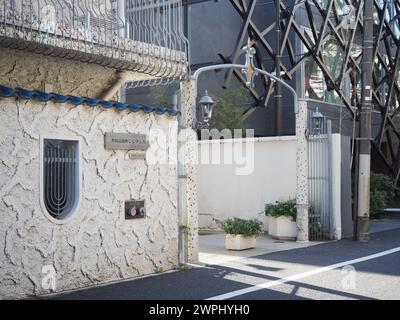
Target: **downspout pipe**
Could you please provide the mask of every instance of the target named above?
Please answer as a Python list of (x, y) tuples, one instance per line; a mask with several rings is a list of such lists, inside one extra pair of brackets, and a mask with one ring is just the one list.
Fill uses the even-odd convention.
[(186, 171), (186, 167), (185, 163), (180, 161), (179, 156), (180, 151), (183, 146), (182, 142), (180, 138), (181, 132), (184, 128), (182, 118), (182, 107), (180, 103), (180, 92), (178, 91), (172, 96), (172, 108), (176, 109), (181, 112), (179, 112), (177, 118), (178, 123), (177, 126), (177, 169), (178, 197), (177, 201), (178, 211), (178, 254), (179, 264), (183, 265), (187, 264), (187, 235), (183, 223), (187, 218), (185, 210), (186, 206), (186, 199), (187, 195), (186, 188), (186, 182), (187, 176)]

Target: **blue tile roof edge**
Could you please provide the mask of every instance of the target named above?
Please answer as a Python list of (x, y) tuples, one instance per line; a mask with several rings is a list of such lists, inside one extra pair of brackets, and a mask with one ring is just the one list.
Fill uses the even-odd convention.
[(179, 111), (172, 109), (159, 106), (155, 107), (139, 104), (128, 104), (115, 101), (110, 101), (99, 99), (67, 95), (62, 95), (54, 93), (49, 93), (37, 90), (30, 90), (22, 88), (13, 88), (2, 85), (0, 85), (0, 96), (5, 97), (17, 96), (23, 99), (36, 99), (42, 102), (53, 101), (57, 103), (64, 103), (68, 102), (77, 105), (85, 104), (92, 107), (96, 106), (100, 106), (104, 108), (114, 108), (120, 111), (129, 110), (133, 112), (137, 112), (142, 111), (146, 113), (151, 113), (153, 112), (159, 115), (166, 114), (170, 116), (178, 116)]

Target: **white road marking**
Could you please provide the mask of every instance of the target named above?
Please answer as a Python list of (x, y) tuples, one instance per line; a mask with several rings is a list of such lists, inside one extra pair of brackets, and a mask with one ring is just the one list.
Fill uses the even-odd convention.
[(194, 268), (209, 269), (213, 270), (216, 268), (208, 267), (207, 265), (203, 265), (194, 263), (187, 263), (184, 265), (189, 266)]
[(269, 281), (261, 284), (238, 290), (234, 291), (224, 294), (208, 298), (207, 300), (224, 300), (257, 291), (270, 288), (276, 286), (308, 277), (325, 272), (346, 266), (355, 264), (389, 255), (400, 251), (400, 246), (389, 250), (367, 256), (356, 259), (343, 262), (312, 270), (302, 273), (272, 281)]

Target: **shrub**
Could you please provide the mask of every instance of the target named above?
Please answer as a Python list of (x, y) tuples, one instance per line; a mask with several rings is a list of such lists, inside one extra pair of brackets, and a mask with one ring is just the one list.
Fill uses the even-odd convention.
[(265, 212), (267, 216), (278, 217), (282, 216), (286, 216), (291, 217), (295, 222), (296, 220), (296, 216), (297, 212), (296, 201), (295, 199), (289, 199), (291, 200), (283, 201), (278, 201), (274, 203), (276, 204), (269, 204), (265, 205)]
[(375, 217), (382, 213), (383, 211), (387, 206), (387, 196), (386, 192), (377, 190), (373, 191), (371, 189), (370, 196), (370, 213), (372, 217)]
[(222, 221), (216, 220), (217, 224), (223, 229), (226, 234), (241, 235), (248, 237), (255, 236), (259, 235), (262, 231), (262, 222), (255, 220), (249, 220), (237, 218), (232, 218)]
[(393, 200), (396, 196), (398, 194), (398, 190), (394, 184), (394, 182), (391, 177), (383, 174), (379, 174), (371, 173), (370, 192), (370, 211), (371, 217), (375, 217), (382, 213), (384, 209), (388, 206), (389, 202)]
[(211, 128), (215, 128), (219, 130), (228, 129), (232, 130), (237, 129), (245, 129), (245, 124), (243, 118), (243, 113), (246, 106), (251, 99), (249, 97), (249, 93), (247, 89), (241, 87), (234, 90), (223, 90), (219, 98), (220, 99), (216, 99), (216, 104), (213, 112), (213, 116), (210, 122)]
[(385, 192), (387, 196), (390, 200), (394, 198), (396, 194), (396, 187), (395, 187), (393, 179), (391, 177), (384, 174), (380, 174), (372, 173), (371, 176), (371, 190), (374, 191), (385, 191)]

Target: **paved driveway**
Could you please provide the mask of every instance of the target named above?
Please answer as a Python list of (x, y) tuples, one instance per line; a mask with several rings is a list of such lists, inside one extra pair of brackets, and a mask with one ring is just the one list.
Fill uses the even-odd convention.
[(400, 227), (400, 221), (397, 225), (389, 224), (374, 227), (377, 232), (372, 234), (370, 242), (366, 244), (347, 240), (325, 243), (307, 247), (258, 255), (253, 257), (246, 257), (222, 262), (217, 265), (195, 268), (185, 271), (179, 271), (82, 290), (50, 297), (54, 299), (122, 299), (145, 300), (195, 300), (215, 298), (220, 299), (373, 299), (400, 299), (400, 229), (392, 229)]

